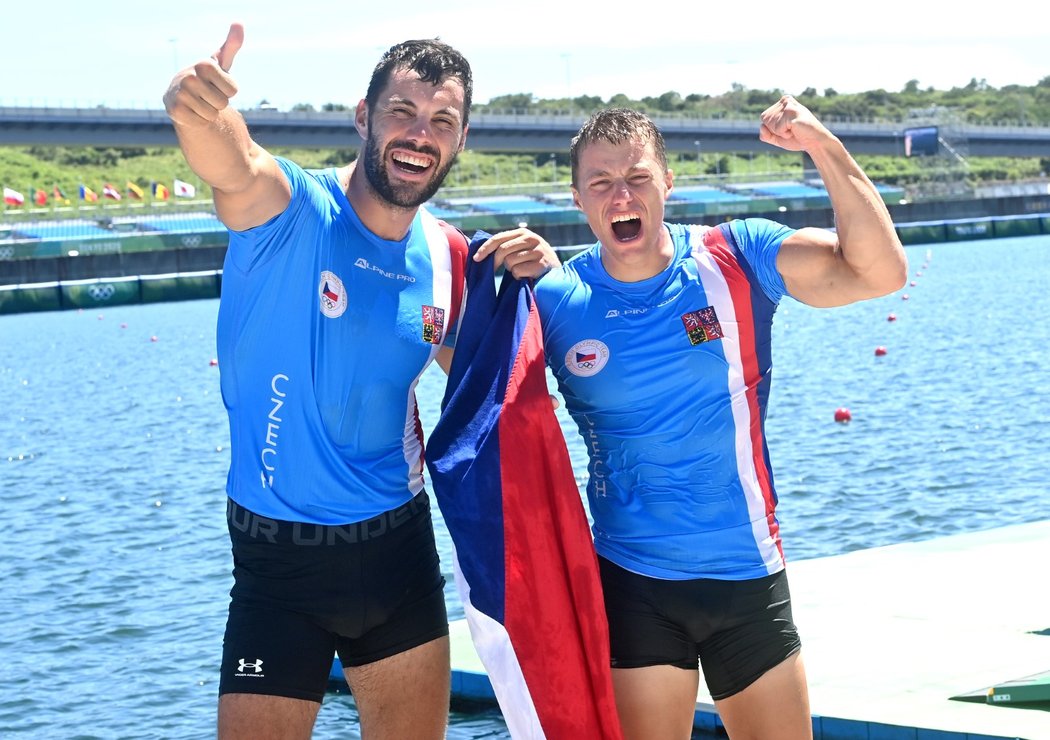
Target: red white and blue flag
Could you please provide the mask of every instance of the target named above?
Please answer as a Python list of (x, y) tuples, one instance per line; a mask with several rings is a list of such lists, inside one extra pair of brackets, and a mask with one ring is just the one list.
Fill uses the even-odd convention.
[[(541, 327), (530, 284), (505, 275), (496, 294), (492, 256), (480, 264), (467, 259), (468, 297), (440, 416), (426, 451), (435, 496), (453, 543), (455, 578), (475, 646), (488, 675), (512, 737), (555, 740), (617, 740), (622, 737), (612, 689), (607, 626), (597, 563), (587, 520), (563, 436), (547, 389)], [(471, 244), (471, 255), (488, 235), (478, 233)]]

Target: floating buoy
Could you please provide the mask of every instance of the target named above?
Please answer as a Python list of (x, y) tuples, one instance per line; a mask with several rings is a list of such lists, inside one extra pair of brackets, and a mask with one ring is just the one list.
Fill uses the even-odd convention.
[(125, 329), (128, 327), (127, 323), (122, 323), (120, 326), (121, 329)]
[(834, 417), (835, 422), (840, 423), (847, 423), (851, 421), (852, 417), (850, 410), (844, 407), (840, 407), (835, 410)]
[(917, 271), (916, 273), (916, 277), (921, 277), (923, 274), (923, 272), (921, 271)]
[(902, 300), (908, 300), (909, 298), (909, 294), (906, 293), (901, 296)]
[(896, 314), (892, 313), (890, 313), (887, 317), (887, 321), (892, 322), (897, 320), (897, 318)]
[(910, 281), (910, 285), (911, 287), (915, 287), (917, 285), (916, 281), (912, 280), (914, 281)]
[(104, 319), (104, 315), (103, 314), (99, 314), (97, 317), (98, 320), (102, 320)]
[(877, 346), (874, 352), (875, 356), (883, 356), (887, 354), (887, 349), (883, 346)]
[(218, 365), (218, 360), (214, 358), (210, 360), (209, 365), (213, 367)]
[(156, 335), (152, 335), (150, 339), (151, 342), (156, 342), (158, 341), (158, 337)]

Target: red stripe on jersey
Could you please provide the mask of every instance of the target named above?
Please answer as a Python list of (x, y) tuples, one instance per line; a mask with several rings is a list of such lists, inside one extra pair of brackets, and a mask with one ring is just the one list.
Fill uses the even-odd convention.
[(765, 443), (757, 392), (761, 378), (756, 350), (755, 325), (752, 308), (751, 293), (752, 286), (720, 229), (711, 228), (704, 235), (705, 245), (719, 267), (727, 284), (736, 315), (740, 345), (740, 354), (745, 385), (749, 419), (749, 434), (752, 446), (752, 459), (764, 502), (767, 522), (770, 534), (775, 539), (782, 562), (784, 558), (779, 532), (779, 526), (775, 518), (775, 506), (771, 476), (764, 457)]
[(424, 431), (420, 419), (418, 403), (415, 399), (413, 391), (413, 409), (414, 431), (419, 444), (419, 477), (422, 483), (424, 478), (423, 471), (425, 464), (425, 454)]
[(450, 330), (458, 326), (459, 315), (461, 310), (465, 285), (465, 271), (469, 248), (469, 244), (464, 234), (460, 230), (444, 221), (438, 220), (448, 240), (450, 251), (452, 280), (450, 306), (450, 316), (448, 326)]

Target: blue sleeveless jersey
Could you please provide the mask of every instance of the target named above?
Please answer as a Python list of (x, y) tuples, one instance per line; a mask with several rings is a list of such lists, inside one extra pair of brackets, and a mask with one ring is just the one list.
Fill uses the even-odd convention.
[(405, 503), (423, 488), (423, 440), (414, 397), (417, 381), (443, 344), (452, 344), (463, 298), (462, 267), (457, 267), (441, 224), (421, 210), (403, 241), (387, 241), (376, 236), (362, 224), (345, 196), (334, 169), (309, 172), (286, 160), (277, 159), (291, 185), (292, 197), (286, 210), (262, 226), (232, 233), (224, 266), (217, 335), (222, 396), (229, 415), (232, 457), (226, 493), (243, 507), (272, 518), (332, 525), (364, 520)]
[(598, 243), (543, 278), (536, 286), (548, 363), (589, 451), (588, 499), (597, 553), (630, 571), (665, 579), (713, 578), (734, 580), (761, 577), (784, 568), (776, 511), (776, 499), (764, 431), (771, 370), (770, 338), (773, 313), (786, 288), (775, 264), (780, 245), (793, 230), (770, 221), (746, 218), (715, 227), (667, 225), (676, 251), (670, 266), (657, 276), (634, 284), (614, 280), (602, 267)]

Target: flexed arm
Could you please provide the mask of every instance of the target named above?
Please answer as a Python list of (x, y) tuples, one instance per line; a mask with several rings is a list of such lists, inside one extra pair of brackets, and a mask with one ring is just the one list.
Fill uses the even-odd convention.
[(275, 159), (264, 149), (252, 140), (242, 116), (228, 104), (239, 89), (229, 71), (244, 39), (244, 27), (236, 23), (231, 25), (226, 40), (215, 54), (178, 73), (172, 80), (164, 97), (165, 108), (174, 125), (180, 146), (192, 170), (213, 188), (216, 212), (225, 225), (234, 230), (241, 230), (262, 224), (285, 209), (290, 199), (290, 186)]
[(836, 233), (814, 228), (801, 229), (784, 241), (776, 263), (790, 294), (799, 300), (814, 306), (835, 306), (884, 295), (903, 287), (907, 276), (906, 257), (885, 204), (875, 187), (839, 140), (806, 107), (790, 96), (784, 96), (762, 114), (760, 140), (790, 151), (804, 151), (812, 158), (829, 194), (836, 221)]

